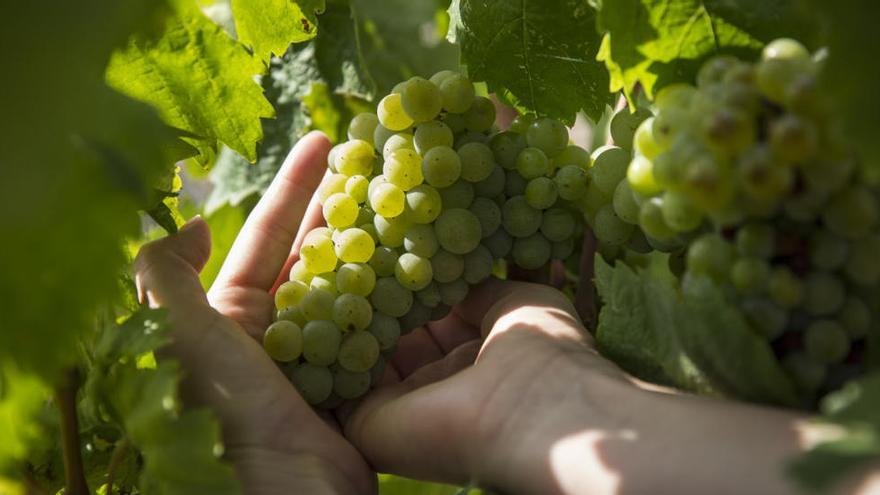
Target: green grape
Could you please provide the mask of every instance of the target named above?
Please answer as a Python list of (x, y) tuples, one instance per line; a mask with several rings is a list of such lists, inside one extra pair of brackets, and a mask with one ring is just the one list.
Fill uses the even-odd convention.
[(489, 277), (492, 273), (494, 260), (490, 251), (482, 245), (478, 245), (473, 251), (464, 255), (464, 268), (463, 277), (466, 282), (473, 285), (478, 283)]
[(454, 143), (453, 148), (457, 150), (467, 144), (474, 143), (485, 144), (488, 142), (488, 138), (486, 134), (478, 132), (469, 131), (456, 135)]
[(795, 221), (803, 223), (812, 223), (820, 214), (826, 210), (826, 204), (828, 195), (823, 191), (819, 191), (814, 189), (809, 189), (787, 198), (783, 206), (786, 216)]
[(479, 244), (481, 237), (481, 225), (477, 217), (467, 210), (460, 208), (453, 208), (444, 211), (437, 219), (434, 226), (438, 241), (443, 249), (455, 254), (465, 254), (471, 251)]
[(770, 274), (767, 283), (768, 294), (775, 303), (784, 308), (792, 308), (801, 304), (804, 298), (804, 283), (794, 275), (789, 269), (782, 267), (776, 267)]
[(473, 202), (469, 210), (479, 221), (481, 228), (481, 238), (485, 238), (493, 234), (501, 226), (501, 209), (494, 201), (484, 197), (478, 197)]
[(392, 350), (396, 348), (401, 332), (400, 324), (397, 319), (389, 316), (380, 312), (374, 312), (371, 322), (367, 329), (375, 338), (379, 346), (380, 351), (384, 352)]
[(540, 268), (546, 264), (550, 259), (552, 247), (549, 241), (541, 233), (536, 233), (527, 237), (516, 239), (513, 244), (512, 253), (513, 262), (522, 268), (531, 270)]
[(336, 279), (336, 272), (327, 272), (315, 276), (312, 280), (309, 287), (311, 289), (321, 289), (327, 291), (335, 296), (337, 294)]
[(750, 223), (745, 225), (737, 231), (736, 238), (736, 245), (739, 253), (745, 256), (754, 256), (764, 258), (769, 258), (775, 253), (775, 239), (774, 230), (768, 225), (761, 223)]
[[(336, 281), (338, 293), (348, 293), (362, 296), (366, 296), (370, 294), (375, 286), (376, 276), (375, 271), (369, 265), (358, 263), (345, 263), (338, 268), (336, 275)], [(377, 257), (374, 251), (371, 261)]]
[(430, 81), (420, 77), (413, 77), (404, 84), (401, 95), (401, 104), (404, 111), (414, 122), (426, 122), (432, 120), (439, 114), (442, 107), (442, 96), (439, 88)]
[(523, 115), (519, 115), (513, 119), (509, 127), (509, 131), (517, 133), (521, 135), (525, 135), (530, 125), (536, 121), (537, 117), (533, 114), (525, 114)]
[(305, 283), (295, 280), (291, 280), (280, 285), (276, 291), (274, 299), (275, 301), (276, 310), (282, 310), (297, 305), (308, 291), (308, 287)]
[(345, 186), (345, 193), (353, 199), (359, 204), (364, 203), (367, 199), (369, 181), (365, 176), (359, 175), (354, 175), (347, 180)]
[(461, 162), (461, 178), (469, 182), (478, 182), (484, 180), (489, 177), (495, 165), (494, 160), (494, 156), (490, 148), (482, 143), (468, 143), (458, 148), (458, 152)]
[(402, 99), (400, 94), (393, 93), (384, 97), (379, 103), (377, 107), (377, 113), (380, 124), (385, 128), (392, 131), (402, 131), (413, 125), (413, 120), (404, 110), (402, 106)]
[(352, 118), (349, 125), (347, 135), (350, 140), (360, 140), (372, 143), (376, 128), (380, 124), (377, 115), (373, 113), (361, 113)]
[(726, 75), (734, 68), (742, 63), (735, 57), (727, 55), (721, 55), (712, 57), (702, 65), (697, 75), (697, 83), (700, 88), (705, 88), (723, 81)]
[(425, 181), (433, 187), (442, 188), (448, 187), (455, 183), (460, 177), (462, 164), (459, 155), (452, 148), (444, 146), (438, 146), (431, 149), (423, 155), (422, 166), (423, 174)]
[(631, 150), (635, 132), (639, 125), (646, 119), (652, 116), (651, 110), (643, 108), (637, 108), (635, 112), (631, 112), (625, 107), (615, 113), (610, 122), (610, 133), (615, 145), (627, 150)]
[(388, 182), (398, 187), (403, 191), (407, 191), (423, 182), (421, 159), (417, 153), (413, 150), (405, 149), (399, 149), (392, 152), (386, 159), (383, 169), (383, 173)]
[(856, 241), (852, 245), (849, 254), (846, 259), (844, 269), (849, 279), (856, 284), (866, 286), (875, 286), (880, 280), (880, 262), (875, 258), (880, 252), (880, 234), (874, 234)]
[[(509, 197), (524, 195), (527, 184), (527, 182), (517, 171), (511, 171), (506, 174), (504, 194)], [(559, 188), (562, 192), (562, 187), (560, 184)], [(586, 173), (581, 170), (581, 173), (585, 174)], [(583, 181), (586, 181), (585, 177)]]
[(627, 180), (623, 179), (616, 187), (613, 195), (612, 204), (615, 212), (619, 218), (625, 222), (632, 224), (638, 224), (640, 207), (635, 198)]
[(282, 320), (274, 323), (269, 326), (263, 336), (263, 346), (267, 353), (273, 360), (281, 362), (290, 362), (296, 360), (302, 352), (303, 348), (303, 333), (301, 328), (296, 324), (290, 321)]
[(289, 321), (297, 324), (301, 329), (307, 321), (301, 310), (298, 306), (294, 306), (283, 309), (277, 312), (276, 321)]
[(323, 320), (314, 320), (308, 322), (302, 331), (303, 337), (303, 348), (302, 355), (309, 363), (319, 366), (328, 366), (334, 363), (336, 360), (340, 343), (342, 339), (342, 333), (338, 327), (331, 321)]
[(433, 281), (423, 289), (415, 293), (417, 300), (422, 304), (430, 308), (434, 308), (442, 302), (439, 290), (439, 285)]
[(527, 203), (535, 209), (543, 210), (549, 208), (555, 204), (558, 197), (558, 191), (557, 186), (553, 179), (546, 177), (539, 177), (529, 181), (526, 188), (525, 195)]
[(433, 222), (441, 212), (442, 208), (442, 199), (440, 193), (434, 188), (428, 185), (422, 184), (413, 188), (407, 192), (405, 197), (406, 203), (406, 210), (409, 214), (410, 219), (415, 222), (421, 224), (427, 224)]
[(330, 196), (323, 204), (323, 215), (328, 225), (334, 228), (343, 228), (353, 225), (358, 215), (358, 203), (352, 197), (345, 193), (337, 193)]
[(780, 104), (785, 101), (786, 89), (803, 74), (810, 71), (810, 60), (805, 61), (793, 59), (786, 59), (774, 58), (760, 61), (755, 67), (755, 81), (762, 95), (771, 101)]
[(815, 152), (818, 146), (817, 132), (814, 126), (807, 120), (792, 114), (785, 114), (772, 123), (770, 127), (769, 140), (774, 156), (785, 163), (796, 163), (810, 158)]
[(490, 130), (494, 124), (496, 115), (495, 107), (491, 100), (484, 97), (478, 96), (474, 98), (472, 105), (463, 113), (466, 128), (470, 131), (475, 132), (482, 133)]
[(422, 326), (429, 322), (432, 314), (432, 309), (424, 305), (418, 301), (414, 301), (409, 311), (404, 315), (398, 319), (401, 326), (401, 330), (403, 334), (406, 334), (417, 328)]
[(333, 393), (343, 399), (355, 399), (365, 394), (369, 389), (371, 382), (371, 376), (368, 371), (360, 372), (353, 372), (340, 367), (333, 372)]
[(611, 196), (617, 186), (627, 175), (627, 171), (630, 161), (630, 154), (617, 146), (602, 146), (594, 151), (592, 155), (592, 165), (590, 172), (594, 184), (604, 195)]
[(327, 367), (314, 365), (309, 363), (304, 363), (297, 366), (292, 370), (290, 378), (294, 386), (306, 402), (312, 405), (318, 404), (326, 400), (331, 394), (333, 387), (333, 376)]
[(370, 175), (376, 158), (373, 147), (370, 142), (362, 140), (356, 139), (343, 144), (335, 159), (335, 167), (339, 174), (349, 177), (355, 175)]
[(845, 301), (846, 291), (844, 285), (838, 278), (831, 274), (826, 272), (813, 272), (807, 278), (805, 284), (805, 294), (803, 306), (809, 314), (816, 316), (829, 315), (834, 313), (840, 309)]
[(559, 169), (555, 175), (554, 179), (556, 183), (559, 197), (565, 200), (571, 201), (575, 201), (581, 198), (587, 194), (587, 172), (579, 166), (575, 165), (565, 165)]
[(371, 301), (374, 308), (379, 311), (393, 317), (399, 317), (405, 314), (410, 308), (412, 304), (413, 298), (412, 292), (403, 287), (394, 277), (385, 277), (377, 280), (375, 287), (371, 295)]
[(808, 355), (819, 362), (826, 364), (832, 364), (840, 362), (846, 357), (849, 352), (850, 344), (847, 334), (843, 327), (835, 321), (831, 320), (818, 320), (809, 325), (804, 334), (804, 349)]
[(878, 207), (876, 199), (867, 187), (857, 185), (853, 185), (834, 196), (824, 211), (823, 220), (828, 229), (839, 236), (849, 239), (858, 238), (867, 235), (877, 223), (878, 215)]
[(516, 161), (516, 168), (519, 173), (524, 179), (529, 180), (546, 175), (550, 172), (550, 163), (548, 158), (542, 150), (533, 147), (529, 147), (520, 152)]
[(464, 300), (469, 291), (469, 285), (463, 279), (459, 278), (451, 282), (438, 284), (443, 303), (449, 306), (453, 306)]
[[(397, 262), (398, 254), (396, 250), (390, 247), (384, 246), (378, 246), (375, 251), (369, 263), (375, 274), (380, 277), (388, 277), (394, 275), (394, 268)], [(376, 285), (374, 281), (373, 286)]]
[(364, 263), (370, 260), (375, 249), (375, 244), (373, 238), (364, 230), (357, 228), (351, 228), (341, 231), (335, 240), (335, 251), (338, 259), (346, 263)]
[(380, 124), (376, 128), (373, 135), (373, 145), (376, 150), (383, 150), (386, 143), (389, 138), (397, 132), (386, 128)]
[(653, 128), (654, 118), (650, 117), (642, 122), (637, 129), (633, 139), (634, 149), (638, 155), (643, 157), (650, 161), (652, 160), (663, 150), (660, 145), (656, 140), (653, 133)]
[(437, 72), (429, 78), (430, 82), (434, 83), (438, 87), (440, 87), (443, 81), (450, 77), (459, 75), (458, 73), (452, 70), (442, 70)]
[(494, 165), (488, 177), (473, 184), (475, 195), (480, 197), (489, 198), (493, 198), (503, 193), (506, 179), (506, 174), (503, 168), (497, 165)]
[(802, 176), (806, 184), (807, 188), (831, 194), (839, 191), (850, 183), (853, 175), (858, 169), (854, 160), (846, 159), (831, 161), (824, 159), (814, 157), (804, 162), (798, 164)]
[(548, 118), (541, 118), (530, 124), (526, 133), (526, 137), (529, 147), (540, 149), (546, 156), (551, 158), (560, 154), (568, 146), (569, 140), (568, 130), (561, 122)]
[(311, 289), (303, 298), (300, 303), (300, 307), (304, 317), (308, 320), (332, 320), (333, 306), (335, 299), (334, 293), (321, 289)]
[(516, 168), (516, 161), (519, 154), (527, 145), (524, 137), (519, 133), (509, 132), (502, 132), (493, 136), (490, 140), (489, 145), (494, 155), (496, 162), (505, 169), (511, 170)]
[(849, 249), (848, 243), (843, 239), (824, 229), (814, 232), (811, 237), (809, 250), (811, 265), (822, 270), (834, 270), (841, 267), (847, 260)]
[(574, 165), (584, 169), (589, 168), (591, 163), (590, 156), (590, 152), (575, 144), (570, 144), (559, 154), (553, 157), (553, 162), (558, 166), (563, 167), (567, 165)]
[[(682, 187), (696, 205), (706, 210), (715, 210), (724, 208), (734, 199), (736, 190), (732, 171), (716, 162), (711, 155), (704, 155), (693, 160), (688, 166)], [(650, 162), (643, 162), (645, 176), (650, 179), (651, 175), (647, 172)], [(630, 182), (635, 191), (645, 194), (649, 190), (640, 191), (630, 178)], [(632, 165), (629, 172), (633, 172)]]
[(778, 166), (767, 146), (759, 145), (746, 151), (739, 159), (739, 173), (744, 191), (751, 197), (762, 200), (774, 200), (783, 196), (790, 190), (794, 181), (794, 174), (789, 168)]
[(651, 130), (654, 138), (658, 146), (663, 149), (670, 148), (681, 133), (689, 127), (690, 123), (690, 117), (685, 107), (675, 108), (666, 108), (655, 116)]
[(643, 203), (639, 209), (638, 224), (648, 237), (661, 241), (670, 241), (676, 234), (666, 222), (663, 216), (662, 209), (663, 202), (661, 198), (654, 198)]
[(451, 282), (461, 277), (464, 269), (464, 261), (462, 257), (441, 249), (431, 259), (432, 269), (434, 280), (441, 283), (446, 283)]
[(762, 54), (762, 59), (766, 60), (777, 59), (791, 60), (807, 62), (810, 58), (809, 52), (805, 47), (795, 40), (788, 38), (779, 38), (765, 45)]
[(429, 258), (435, 254), (439, 248), (439, 244), (432, 226), (423, 224), (414, 224), (408, 228), (404, 236), (404, 246), (407, 252), (426, 258)]
[(687, 266), (690, 273), (701, 275), (706, 275), (718, 281), (726, 279), (729, 273), (734, 253), (732, 247), (722, 238), (718, 234), (708, 233), (702, 235), (693, 241), (687, 252)]
[(402, 149), (415, 150), (414, 143), (414, 139), (412, 134), (407, 132), (395, 134), (388, 139), (382, 149), (383, 158), (386, 160), (396, 151)]
[(340, 346), (337, 361), (342, 368), (352, 372), (362, 372), (367, 371), (375, 365), (379, 358), (380, 349), (379, 344), (374, 335), (369, 332), (360, 331), (350, 333), (344, 337)]
[(728, 108), (720, 108), (708, 114), (702, 119), (701, 126), (702, 135), (706, 142), (715, 149), (723, 153), (732, 154), (738, 153), (753, 143), (755, 139), (756, 131), (752, 118), (747, 112), (739, 111)]
[(300, 259), (291, 267), (290, 276), (290, 280), (298, 281), (308, 285), (311, 281), (314, 276), (314, 274), (308, 270), (304, 260)]
[(337, 260), (333, 243), (331, 239), (327, 237), (318, 235), (310, 235), (305, 238), (300, 251), (300, 255), (306, 269), (313, 274), (318, 274), (333, 271), (337, 265)]
[(323, 203), (332, 195), (338, 193), (344, 193), (348, 177), (342, 174), (331, 174), (324, 178), (318, 190), (317, 195), (320, 202)]
[(733, 264), (731, 268), (730, 279), (737, 291), (743, 294), (752, 294), (761, 292), (767, 284), (767, 280), (770, 273), (770, 266), (765, 260), (758, 258), (739, 258)]
[(450, 112), (459, 113), (464, 113), (470, 108), (474, 101), (475, 97), (475, 90), (473, 84), (466, 78), (458, 74), (455, 74), (443, 79), (438, 85), (440, 90), (443, 108)]
[[(511, 251), (513, 244), (513, 238), (507, 233), (505, 229), (498, 228), (494, 233), (483, 240), (483, 245), (485, 245), (495, 259), (501, 259), (507, 256)], [(437, 276), (436, 267), (435, 268), (435, 280)]]
[(413, 141), (416, 152), (423, 156), (434, 147), (452, 147), (454, 141), (452, 131), (444, 123), (437, 121), (431, 121), (420, 124), (416, 129)]
[(631, 224), (626, 223), (617, 216), (612, 205), (606, 205), (596, 213), (594, 221), (593, 230), (598, 240), (606, 244), (614, 246), (620, 246), (626, 243), (633, 234), (635, 227)]
[(370, 195), (370, 207), (380, 216), (386, 218), (390, 218), (398, 216), (404, 211), (405, 203), (405, 195), (402, 189), (393, 184), (387, 183), (379, 183)]
[(530, 206), (524, 196), (516, 196), (507, 200), (502, 207), (502, 224), (509, 234), (515, 237), (527, 237), (533, 234), (540, 228), (542, 220), (542, 212)]
[(433, 272), (431, 263), (429, 259), (409, 252), (403, 254), (399, 257), (395, 266), (395, 276), (398, 282), (405, 288), (411, 291), (417, 291), (427, 286), (433, 278)]
[(796, 352), (784, 356), (782, 364), (785, 369), (800, 389), (807, 391), (813, 391), (819, 388), (825, 379), (826, 371), (826, 367), (822, 364), (813, 359), (804, 352)]
[(394, 248), (403, 246), (405, 234), (411, 223), (404, 218), (398, 217), (387, 219), (378, 215), (374, 222), (381, 244), (385, 246)]
[(335, 164), (337, 156), (340, 152), (344, 143), (340, 143), (333, 146), (328, 153), (327, 160), (327, 166), (328, 170), (332, 173), (338, 173)]
[(657, 183), (654, 177), (653, 170), (653, 162), (643, 156), (636, 156), (630, 163), (626, 173), (626, 178), (632, 190), (644, 196), (652, 196), (662, 192), (662, 189)]
[(788, 323), (788, 313), (771, 302), (765, 299), (756, 299), (744, 300), (741, 306), (745, 317), (752, 327), (767, 339), (772, 340), (782, 335)]
[(663, 200), (661, 208), (664, 220), (671, 229), (677, 232), (688, 232), (694, 230), (702, 224), (703, 218), (702, 212), (691, 202), (688, 196), (682, 193), (671, 191), (667, 191), (663, 196)]
[(860, 299), (853, 296), (849, 296), (837, 317), (839, 321), (851, 339), (858, 340), (863, 338), (867, 335), (871, 325), (871, 315), (870, 310), (866, 304)]
[(566, 260), (574, 253), (575, 247), (574, 240), (570, 238), (563, 241), (551, 243), (551, 258), (555, 260)]
[(572, 237), (575, 229), (575, 221), (571, 213), (561, 208), (552, 208), (543, 213), (540, 231), (550, 242), (561, 242)]
[(379, 237), (378, 232), (374, 224), (370, 223), (363, 223), (358, 228), (362, 230), (368, 234), (371, 238), (373, 240), (374, 244), (378, 244), (380, 241)]
[(467, 208), (471, 205), (475, 195), (473, 185), (467, 181), (459, 180), (450, 186), (439, 190), (441, 198), (442, 207), (446, 209), (461, 208)]
[[(368, 203), (369, 199), (380, 185), (388, 183), (387, 179), (381, 173), (373, 177), (370, 181), (368, 187)], [(369, 203), (366, 207), (370, 209), (375, 215), (375, 212), (372, 207)]]
[(691, 85), (683, 83), (677, 83), (664, 87), (656, 93), (654, 101), (654, 106), (658, 111), (663, 112), (674, 109), (681, 108), (685, 108), (689, 107), (693, 98), (697, 91), (697, 89)]
[(343, 293), (335, 300), (333, 308), (333, 322), (343, 331), (347, 332), (365, 329), (369, 324), (372, 317), (372, 308), (370, 304), (364, 296), (348, 293)]

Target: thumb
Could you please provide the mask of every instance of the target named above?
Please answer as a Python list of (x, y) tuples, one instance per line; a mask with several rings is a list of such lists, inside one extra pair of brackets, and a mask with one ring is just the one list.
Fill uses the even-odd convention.
[(208, 261), (211, 249), (210, 230), (202, 218), (198, 215), (186, 223), (177, 233), (147, 244), (142, 247), (134, 263), (135, 277), (140, 300), (148, 302), (152, 307), (185, 305), (190, 304), (207, 305), (207, 298), (198, 276), (200, 271)]

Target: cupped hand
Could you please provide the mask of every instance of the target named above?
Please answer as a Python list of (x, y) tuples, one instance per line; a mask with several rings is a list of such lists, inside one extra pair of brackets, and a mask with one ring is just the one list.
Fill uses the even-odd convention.
[(164, 352), (180, 361), (186, 373), (181, 392), (188, 406), (208, 406), (217, 413), (222, 424), (227, 458), (232, 462), (248, 494), (307, 493), (375, 493), (377, 479), (358, 452), (343, 438), (334, 422), (320, 417), (305, 403), (272, 360), (264, 352), (258, 340), (273, 318), (274, 300), (271, 290), (306, 229), (319, 220), (306, 210), (323, 175), (330, 144), (320, 133), (312, 133), (301, 139), (289, 155), (275, 179), (246, 222), (208, 295), (204, 292), (197, 275), (209, 258), (211, 246), (208, 224), (198, 218), (187, 223), (179, 233), (144, 246), (136, 261), (136, 278), (141, 296), (152, 306), (168, 308), (173, 329), (173, 341)]

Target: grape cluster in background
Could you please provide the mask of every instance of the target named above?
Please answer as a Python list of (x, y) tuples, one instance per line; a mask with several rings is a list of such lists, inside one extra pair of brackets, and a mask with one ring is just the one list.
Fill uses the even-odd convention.
[(726, 289), (755, 331), (765, 337), (807, 401), (840, 387), (845, 381), (861, 374), (866, 334), (878, 324), (871, 306), (878, 296), (880, 237), (878, 229), (878, 190), (867, 185), (857, 159), (841, 138), (816, 88), (822, 61), (794, 40), (780, 39), (766, 45), (761, 60), (753, 64), (723, 55), (710, 60), (700, 69), (695, 86), (677, 83), (658, 92), (652, 109), (622, 110), (611, 122), (611, 134), (620, 146), (596, 150), (588, 193), (583, 199), (584, 214), (601, 243), (600, 252), (611, 258), (631, 258), (633, 253), (655, 250), (671, 253), (669, 267), (687, 283), (688, 277), (709, 276)]
[(328, 160), (329, 174), (318, 191), (326, 225), (308, 232), (288, 280), (275, 292), (277, 318), (264, 334), (264, 348), (277, 361), (306, 401), (326, 409), (365, 394), (383, 375), (386, 360), (395, 351), (399, 337), (428, 322), (441, 319), (466, 296), (470, 288), (504, 267), (501, 259), (527, 270), (542, 268), (552, 259), (564, 260), (575, 255), (583, 229), (576, 203), (587, 193), (589, 152), (569, 143), (568, 128), (555, 120), (526, 115), (515, 118), (508, 131), (498, 132), (494, 125), (496, 116), (493, 101), (478, 95), (472, 82), (454, 71), (443, 71), (427, 79), (416, 76), (400, 84), (378, 104), (377, 113), (361, 113), (351, 120), (347, 141), (332, 148)]

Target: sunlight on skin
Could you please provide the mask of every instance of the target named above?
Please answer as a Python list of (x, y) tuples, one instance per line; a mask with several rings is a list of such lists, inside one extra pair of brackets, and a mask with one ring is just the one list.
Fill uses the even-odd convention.
[[(633, 442), (639, 440), (636, 432), (632, 430), (623, 430), (616, 432), (586, 430), (581, 432), (568, 435), (555, 442), (549, 451), (549, 459), (552, 473), (562, 492), (567, 493), (576, 493), (584, 488), (583, 479), (590, 479), (590, 493), (618, 493), (622, 481), (620, 474), (606, 467), (606, 463), (598, 453), (602, 443), (611, 440)], [(574, 479), (570, 479), (573, 473), (577, 473)]]

